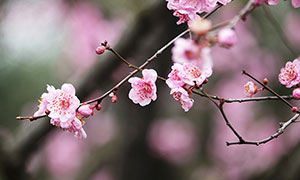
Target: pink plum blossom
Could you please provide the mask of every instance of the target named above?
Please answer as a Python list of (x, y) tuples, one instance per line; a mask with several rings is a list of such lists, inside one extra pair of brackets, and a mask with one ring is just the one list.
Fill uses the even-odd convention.
[(248, 81), (244, 86), (245, 92), (244, 90), (244, 94), (248, 97), (251, 97), (258, 92), (257, 85), (251, 81)]
[(292, 2), (291, 2), (293, 7), (296, 8), (300, 7), (300, 0), (292, 0)]
[(90, 117), (88, 116), (93, 115), (93, 111), (94, 113), (93, 108), (94, 108), (93, 106), (88, 104), (83, 104), (85, 105), (80, 106), (78, 110), (78, 113), (84, 117)]
[(297, 85), (300, 81), (300, 61), (297, 59), (296, 59), (292, 62), (287, 62), (284, 68), (281, 68), (281, 71), (278, 77), (281, 84), (285, 85), (287, 88), (291, 88), (292, 86)]
[(166, 0), (168, 1), (167, 8), (174, 11), (173, 15), (179, 17), (179, 21), (176, 23), (179, 24), (186, 22), (190, 22), (188, 21), (193, 20), (200, 18), (200, 16), (196, 14), (200, 9), (199, 2), (197, 1), (179, 0)]
[(173, 62), (182, 64), (185, 63), (191, 63), (198, 66), (201, 69), (207, 68), (206, 69), (212, 68), (212, 62), (210, 52), (210, 48), (206, 47), (206, 46), (195, 43), (193, 40), (189, 39), (180, 38), (175, 41), (174, 46), (172, 49), (172, 58)]
[(149, 104), (150, 104), (151, 100), (155, 101), (157, 97), (156, 92), (157, 91), (156, 87), (155, 82), (157, 78), (157, 74), (155, 70), (151, 69), (144, 69), (142, 72), (143, 78), (134, 77), (129, 79), (128, 82), (131, 83), (132, 88), (129, 93), (129, 98), (136, 104), (140, 104), (141, 106), (145, 106)]
[(71, 123), (74, 119), (76, 114), (76, 109), (79, 107), (80, 103), (79, 99), (75, 96), (75, 89), (72, 84), (68, 84), (66, 83), (62, 85), (61, 90), (59, 90), (55, 96), (53, 96), (48, 99), (49, 103), (47, 107), (47, 108), (50, 112), (49, 117), (53, 119), (59, 119), (60, 123), (61, 128), (67, 128), (71, 126), (70, 122)]
[(38, 112), (37, 110), (34, 114), (34, 116), (37, 116), (44, 115), (46, 110), (47, 110), (47, 107), (50, 102), (50, 98), (51, 99), (59, 93), (59, 90), (56, 90), (53, 86), (47, 85), (47, 89), (48, 93), (43, 93), (41, 97), (41, 100), (38, 101), (40, 102)]
[(234, 45), (237, 41), (237, 37), (235, 31), (229, 28), (225, 28), (221, 30), (218, 33), (218, 42), (220, 46), (227, 48), (229, 48)]
[(165, 0), (168, 2), (167, 7), (168, 9), (173, 10), (174, 10), (174, 14), (172, 15), (179, 17), (179, 21), (176, 23), (179, 24), (191, 21), (191, 20), (200, 19), (200, 17), (198, 14), (198, 13), (207, 12), (211, 11), (217, 4), (217, 2), (219, 2), (224, 5), (225, 5), (231, 1), (232, 0)]
[(56, 131), (50, 134), (47, 138), (46, 145), (44, 146), (44, 150), (45, 158), (44, 158), (47, 171), (51, 174), (52, 178), (50, 179), (61, 179), (68, 180), (75, 179), (77, 172), (79, 171), (87, 152), (85, 141), (78, 141), (68, 134), (63, 133), (59, 133)]
[(300, 88), (295, 88), (297, 89), (294, 89), (292, 93), (294, 98), (296, 99), (300, 99)]
[(85, 123), (81, 120), (83, 115), (79, 115), (76, 111), (80, 104), (79, 99), (75, 95), (75, 89), (72, 84), (66, 83), (62, 85), (61, 89), (56, 89), (52, 86), (47, 85), (48, 93), (42, 93), (39, 109), (34, 115), (35, 116), (44, 115), (46, 110), (50, 112), (48, 116), (51, 118), (50, 123), (61, 128), (66, 131), (67, 131), (73, 134), (78, 138), (86, 138), (87, 136), (85, 132), (82, 127)]
[(170, 95), (171, 94), (172, 94), (175, 100), (179, 102), (184, 110), (185, 112), (189, 111), (189, 109), (193, 106), (194, 100), (190, 98), (188, 92), (184, 89), (180, 87), (179, 88), (175, 88), (171, 89)]
[(195, 65), (186, 63), (184, 64), (183, 65), (183, 72), (181, 73), (184, 73), (184, 82), (189, 85), (193, 86), (195, 85), (200, 86), (206, 79), (207, 78), (211, 76), (212, 72), (211, 68), (206, 69), (203, 71), (202, 71)]
[(169, 77), (166, 81), (166, 82), (170, 89), (174, 88), (183, 87), (181, 86), (185, 85), (185, 82), (183, 80), (184, 77), (180, 76), (181, 73), (182, 75), (183, 69), (183, 65), (182, 65), (178, 63), (173, 63), (175, 64), (171, 67), (172, 69), (173, 70), (169, 73), (168, 77)]

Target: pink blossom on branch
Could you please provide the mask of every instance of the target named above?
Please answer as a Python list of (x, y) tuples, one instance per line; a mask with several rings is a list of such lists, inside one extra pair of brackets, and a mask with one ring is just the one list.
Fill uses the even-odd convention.
[(245, 91), (244, 92), (247, 97), (251, 97), (258, 92), (257, 85), (251, 81), (248, 81), (244, 86)]
[(278, 77), (281, 84), (285, 85), (287, 88), (291, 88), (293, 86), (297, 85), (300, 81), (300, 61), (297, 59), (296, 59), (292, 62), (287, 62), (284, 68), (281, 68), (281, 71)]
[(75, 87), (71, 84), (66, 83), (62, 85), (61, 89), (56, 89), (52, 86), (47, 85), (48, 93), (42, 93), (39, 109), (34, 115), (35, 116), (44, 115), (47, 110), (49, 113), (49, 117), (51, 118), (50, 123), (61, 128), (66, 131), (73, 133), (76, 137), (81, 138), (86, 138), (86, 134), (82, 127), (83, 126), (82, 115), (77, 114), (76, 111), (80, 104), (79, 100), (75, 94)]
[(300, 88), (297, 88), (293, 90), (292, 94), (295, 99), (300, 99)]
[(232, 1), (230, 0), (165, 0), (168, 2), (167, 7), (168, 9), (173, 10), (174, 10), (174, 14), (172, 15), (179, 17), (179, 21), (176, 23), (179, 24), (186, 22), (190, 22), (192, 20), (200, 19), (200, 17), (198, 14), (211, 11), (216, 6), (218, 2), (224, 5)]
[(183, 65), (182, 65), (178, 63), (173, 63), (175, 64), (171, 67), (172, 69), (173, 70), (169, 73), (168, 77), (169, 77), (166, 81), (166, 83), (171, 89), (181, 87), (185, 85), (185, 82), (183, 81), (184, 77), (182, 75), (183, 69)]
[(155, 83), (155, 82), (157, 78), (157, 74), (155, 70), (151, 69), (145, 69), (142, 71), (143, 77), (144, 78), (133, 77), (128, 80), (129, 83), (131, 83), (132, 88), (129, 93), (129, 98), (136, 104), (140, 104), (141, 106), (145, 106), (149, 104), (150, 104), (151, 100), (155, 101), (157, 97), (156, 93), (157, 89)]
[(190, 98), (188, 92), (184, 89), (181, 87), (177, 88), (175, 88), (171, 89), (170, 95), (171, 94), (172, 94), (175, 100), (179, 102), (184, 110), (185, 112), (189, 111), (189, 109), (193, 106), (194, 100)]

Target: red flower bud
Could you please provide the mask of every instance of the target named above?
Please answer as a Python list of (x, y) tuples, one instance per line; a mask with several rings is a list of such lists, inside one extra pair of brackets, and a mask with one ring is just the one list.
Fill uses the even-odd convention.
[(95, 108), (96, 108), (96, 110), (100, 111), (102, 107), (100, 104), (97, 104)]
[(102, 47), (97, 47), (96, 50), (95, 50), (98, 55), (100, 55), (104, 53), (106, 49), (106, 47), (100, 46)]
[(292, 112), (296, 113), (298, 111), (297, 107), (292, 107)]

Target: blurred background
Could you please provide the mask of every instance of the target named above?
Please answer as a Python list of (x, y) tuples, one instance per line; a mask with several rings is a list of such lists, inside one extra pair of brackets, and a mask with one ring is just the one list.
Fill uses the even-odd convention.
[[(118, 103), (112, 104), (108, 98), (102, 102), (102, 110), (86, 121), (85, 128), (89, 138), (82, 140), (75, 139), (72, 135), (51, 126), (47, 117), (33, 122), (25, 121), (17, 121), (15, 117), (21, 115), (31, 115), (37, 110), (38, 100), (41, 94), (46, 91), (46, 84), (54, 85), (58, 89), (65, 82), (72, 83), (76, 88), (78, 97), (83, 101), (100, 95), (109, 89), (131, 71), (108, 52), (100, 56), (95, 55), (95, 48), (106, 39), (124, 57), (134, 64), (139, 65), (175, 36), (187, 28), (185, 24), (176, 26), (177, 19), (166, 7), (166, 2), (162, 0), (84, 0), (22, 0), (0, 0), (0, 7), (0, 179), (87, 180), (197, 180), (201, 179), (210, 180), (275, 179), (300, 179), (300, 124), (294, 124), (280, 137), (260, 147), (243, 145), (226, 147), (225, 141), (237, 140), (225, 124), (217, 109), (206, 99), (196, 96), (194, 106), (187, 114), (169, 94), (169, 88), (162, 81), (157, 81), (158, 89), (158, 100), (143, 108), (134, 104), (128, 99), (129, 83), (122, 86), (118, 92)], [(228, 98), (244, 98), (243, 85), (249, 80), (240, 74), (241, 70), (245, 69), (259, 79), (268, 78), (271, 86), (281, 94), (291, 95), (292, 90), (284, 88), (278, 81), (277, 75), (286, 62), (295, 59), (300, 53), (300, 9), (292, 9), (290, 1), (282, 1), (277, 6), (256, 8), (246, 22), (240, 22), (236, 28), (239, 39), (238, 44), (229, 50), (216, 47), (212, 49), (214, 72), (205, 88), (206, 92)], [(268, 137), (278, 129), (279, 123), (292, 117), (290, 110), (279, 101), (234, 104), (225, 104), (225, 111), (233, 125), (245, 139), (256, 140)], [(246, 1), (234, 1), (210, 17), (214, 24), (231, 19)], [(156, 69), (161, 76), (167, 77), (172, 63), (170, 47), (148, 67)], [(269, 95), (266, 91), (257, 95)], [(279, 23), (274, 25), (273, 17)], [(284, 44), (282, 38), (289, 47)], [(300, 103), (292, 101), (296, 105)]]

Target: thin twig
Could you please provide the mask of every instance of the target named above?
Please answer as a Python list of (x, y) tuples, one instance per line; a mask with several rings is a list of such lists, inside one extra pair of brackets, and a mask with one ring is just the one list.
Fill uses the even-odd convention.
[(261, 82), (250, 74), (244, 70), (243, 69), (242, 74), (245, 74), (246, 75), (258, 83), (267, 90), (277, 97), (288, 106), (291, 108), (293, 108), (293, 105), (287, 101), (283, 98), (277, 93), (272, 89), (263, 83)]
[(239, 142), (244, 142), (244, 140), (241, 135), (237, 132), (231, 124), (226, 115), (223, 108), (224, 103), (223, 99), (222, 101), (221, 99), (219, 104), (217, 103), (210, 97), (201, 89), (201, 92), (210, 100), (211, 100), (212, 103), (213, 101), (213, 105), (214, 103), (220, 112), (226, 124), (231, 130), (234, 134), (239, 140)]
[(258, 145), (264, 144), (276, 138), (282, 134), (286, 128), (292, 124), (292, 123), (296, 122), (297, 119), (300, 115), (298, 112), (297, 114), (296, 114), (290, 119), (284, 123), (282, 125), (277, 131), (277, 132), (267, 138), (257, 141), (246, 141), (230, 142), (226, 142), (227, 146), (234, 145), (239, 145), (244, 144), (255, 145), (260, 146)]

